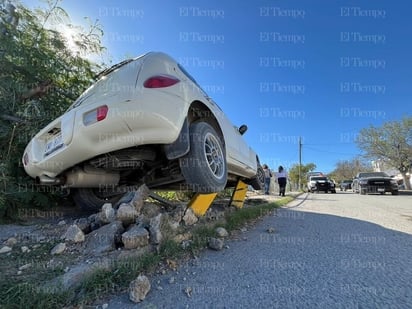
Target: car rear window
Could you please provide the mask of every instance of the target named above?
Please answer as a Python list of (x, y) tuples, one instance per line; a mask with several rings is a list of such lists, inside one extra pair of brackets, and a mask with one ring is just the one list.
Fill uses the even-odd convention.
[(178, 66), (181, 71), (194, 83), (198, 86), (200, 87), (196, 81), (186, 70), (182, 65), (178, 63)]
[(382, 172), (371, 172), (369, 173), (361, 173), (360, 172), (359, 177), (389, 177), (386, 173)]
[(326, 182), (327, 178), (325, 177), (311, 177), (311, 180), (316, 181), (321, 180), (325, 180)]

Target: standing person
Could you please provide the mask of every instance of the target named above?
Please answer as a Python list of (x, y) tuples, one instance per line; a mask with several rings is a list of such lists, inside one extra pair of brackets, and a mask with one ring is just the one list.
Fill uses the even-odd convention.
[(264, 189), (264, 193), (265, 195), (269, 195), (270, 182), (271, 180), (272, 175), (270, 170), (266, 164), (263, 164), (262, 167), (264, 171), (265, 176)]
[(287, 173), (284, 169), (283, 166), (279, 166), (278, 171), (278, 173), (276, 174), (278, 185), (279, 183), (279, 196), (285, 196), (285, 192), (287, 181)]

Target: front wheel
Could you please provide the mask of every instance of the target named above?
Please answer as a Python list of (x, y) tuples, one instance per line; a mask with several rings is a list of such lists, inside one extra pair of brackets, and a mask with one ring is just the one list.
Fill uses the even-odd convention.
[(225, 188), (227, 181), (227, 166), (225, 150), (221, 139), (213, 127), (205, 122), (197, 122), (190, 125), (190, 152), (179, 160), (181, 171), (191, 192), (205, 193), (220, 192)]
[(366, 188), (360, 188), (359, 194), (360, 193), (362, 195), (366, 195)]
[(251, 179), (250, 184), (254, 190), (261, 190), (264, 188), (265, 178), (265, 174), (263, 169), (261, 165), (258, 162), (257, 172), (255, 177)]

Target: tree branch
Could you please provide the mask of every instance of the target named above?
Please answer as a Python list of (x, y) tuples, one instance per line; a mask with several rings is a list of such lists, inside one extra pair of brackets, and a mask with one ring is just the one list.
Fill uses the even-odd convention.
[(11, 121), (19, 123), (25, 121), (22, 119), (15, 116), (9, 115), (2, 114), (4, 115), (0, 115), (0, 119), (1, 117), (2, 119)]
[(48, 80), (41, 83), (37, 86), (31, 89), (25, 93), (21, 95), (21, 99), (24, 100), (29, 99), (36, 96), (39, 97), (44, 95), (52, 86), (52, 81), (50, 80)]

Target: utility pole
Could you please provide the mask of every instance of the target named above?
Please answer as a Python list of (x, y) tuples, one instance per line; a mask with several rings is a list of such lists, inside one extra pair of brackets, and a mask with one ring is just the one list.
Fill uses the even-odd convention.
[(299, 137), (299, 158), (298, 175), (298, 188), (300, 191), (301, 187), (301, 172), (302, 156), (302, 146), (301, 137)]

